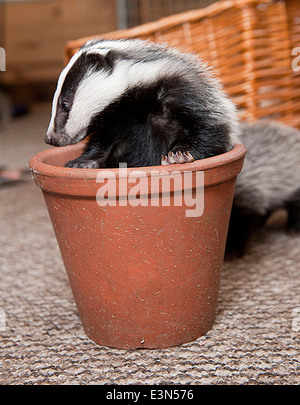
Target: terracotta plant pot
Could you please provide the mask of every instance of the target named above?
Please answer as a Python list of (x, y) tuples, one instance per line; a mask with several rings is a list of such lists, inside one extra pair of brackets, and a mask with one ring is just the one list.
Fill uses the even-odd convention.
[[(64, 163), (80, 155), (83, 146), (78, 144), (73, 146), (54, 148), (41, 152), (31, 158), (29, 165), (36, 183), (42, 190), (85, 332), (92, 340), (101, 345), (118, 348), (163, 348), (191, 341), (206, 333), (213, 325), (217, 303), (220, 274), (222, 266), (236, 177), (241, 170), (246, 150), (243, 145), (238, 145), (230, 152), (219, 156), (187, 164), (141, 168), (115, 169), (71, 169), (62, 167)], [(162, 180), (167, 180), (164, 186), (154, 187)], [(202, 185), (204, 172), (204, 200)]]

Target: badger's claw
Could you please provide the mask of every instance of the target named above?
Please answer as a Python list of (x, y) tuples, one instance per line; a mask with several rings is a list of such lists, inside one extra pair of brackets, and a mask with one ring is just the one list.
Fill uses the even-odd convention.
[(161, 160), (161, 165), (166, 165), (186, 163), (192, 162), (195, 160), (194, 159), (190, 152), (188, 151), (183, 152), (179, 151), (174, 152), (169, 152), (168, 155), (162, 155)]
[(99, 168), (99, 164), (97, 161), (93, 160), (80, 160), (80, 157), (79, 159), (75, 159), (66, 163), (64, 167), (73, 168), (91, 169), (95, 169)]

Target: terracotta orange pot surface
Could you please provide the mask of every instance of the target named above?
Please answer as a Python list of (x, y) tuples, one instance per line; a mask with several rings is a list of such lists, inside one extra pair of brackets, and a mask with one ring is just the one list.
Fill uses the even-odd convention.
[(43, 193), (81, 320), (86, 334), (95, 342), (105, 346), (128, 349), (137, 348), (165, 348), (194, 340), (211, 329), (215, 317), (219, 285), (236, 177), (241, 170), (246, 151), (244, 145), (237, 145), (232, 151), (216, 157), (184, 164), (139, 168), (93, 169), (73, 169), (62, 167), (66, 162), (82, 154), (82, 144), (71, 146), (54, 148), (41, 152), (31, 158), (29, 165), (36, 183)]

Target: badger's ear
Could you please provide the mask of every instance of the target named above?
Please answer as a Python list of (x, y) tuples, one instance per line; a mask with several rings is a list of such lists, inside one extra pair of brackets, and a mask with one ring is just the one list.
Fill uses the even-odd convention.
[(107, 66), (111, 69), (113, 69), (113, 68), (115, 64), (115, 60), (116, 62), (117, 57), (116, 53), (112, 50), (108, 50), (110, 51), (106, 54), (105, 58)]
[(114, 66), (115, 60), (116, 59), (114, 54), (115, 53), (110, 50), (106, 55), (101, 54), (103, 53), (98, 52), (92, 53), (88, 53), (86, 57), (88, 64), (95, 69), (100, 71), (101, 70), (105, 70), (110, 71), (112, 70)]

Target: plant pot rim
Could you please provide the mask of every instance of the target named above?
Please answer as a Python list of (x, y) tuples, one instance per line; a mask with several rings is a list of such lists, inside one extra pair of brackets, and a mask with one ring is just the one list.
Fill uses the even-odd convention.
[(168, 165), (163, 166), (131, 167), (126, 168), (126, 173), (119, 168), (91, 169), (69, 168), (46, 163), (50, 159), (55, 158), (58, 154), (62, 155), (70, 151), (79, 151), (84, 148), (81, 142), (77, 144), (58, 148), (54, 147), (40, 152), (32, 156), (29, 162), (29, 166), (33, 174), (34, 175), (65, 179), (81, 179), (96, 180), (99, 172), (113, 172), (116, 178), (123, 178), (132, 174), (134, 178), (135, 172), (142, 171), (146, 176), (155, 175), (155, 172), (160, 173), (163, 171), (167, 174), (174, 172), (182, 173), (187, 171), (191, 172), (204, 171), (221, 167), (242, 159), (246, 153), (246, 147), (242, 144), (236, 144), (232, 150), (223, 154), (189, 163)]

